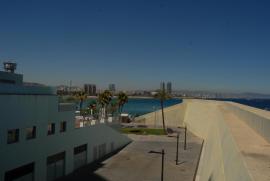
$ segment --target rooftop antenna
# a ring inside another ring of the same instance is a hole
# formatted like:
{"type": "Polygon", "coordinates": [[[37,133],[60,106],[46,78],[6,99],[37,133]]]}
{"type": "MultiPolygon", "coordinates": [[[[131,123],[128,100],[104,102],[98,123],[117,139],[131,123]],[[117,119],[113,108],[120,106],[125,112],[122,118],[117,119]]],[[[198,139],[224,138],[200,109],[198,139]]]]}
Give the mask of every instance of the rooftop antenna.
{"type": "Polygon", "coordinates": [[[7,62],[3,62],[4,66],[4,70],[7,72],[12,73],[14,73],[15,69],[16,71],[17,65],[17,64],[13,62],[9,61],[5,61],[7,62]]]}

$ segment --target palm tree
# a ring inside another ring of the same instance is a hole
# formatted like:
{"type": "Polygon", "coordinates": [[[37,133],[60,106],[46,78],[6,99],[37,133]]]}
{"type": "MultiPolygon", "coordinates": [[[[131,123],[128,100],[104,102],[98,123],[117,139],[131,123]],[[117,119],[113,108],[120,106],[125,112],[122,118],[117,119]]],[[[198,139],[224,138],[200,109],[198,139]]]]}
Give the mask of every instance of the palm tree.
{"type": "Polygon", "coordinates": [[[82,108],[84,100],[88,99],[87,98],[87,95],[83,92],[77,92],[75,95],[75,97],[78,101],[79,99],[80,111],[80,115],[82,111],[82,108]]]}
{"type": "Polygon", "coordinates": [[[118,110],[120,114],[122,113],[124,105],[128,102],[128,97],[124,92],[120,92],[118,95],[118,110]]]}
{"type": "Polygon", "coordinates": [[[163,129],[165,134],[167,134],[166,129],[165,123],[164,110],[164,101],[165,101],[171,97],[164,89],[162,90],[160,90],[156,95],[155,93],[155,98],[159,99],[160,101],[161,109],[162,113],[163,129]]]}
{"type": "Polygon", "coordinates": [[[88,107],[90,111],[90,113],[91,115],[95,115],[97,107],[97,104],[96,100],[93,100],[89,103],[88,107]]]}
{"type": "Polygon", "coordinates": [[[104,92],[98,95],[98,101],[102,108],[105,109],[105,116],[107,119],[107,108],[110,103],[112,99],[112,93],[110,91],[106,90],[104,92]]]}
{"type": "Polygon", "coordinates": [[[114,115],[114,114],[118,109],[118,102],[116,100],[112,100],[110,103],[109,109],[110,108],[109,112],[113,115],[114,115]]]}

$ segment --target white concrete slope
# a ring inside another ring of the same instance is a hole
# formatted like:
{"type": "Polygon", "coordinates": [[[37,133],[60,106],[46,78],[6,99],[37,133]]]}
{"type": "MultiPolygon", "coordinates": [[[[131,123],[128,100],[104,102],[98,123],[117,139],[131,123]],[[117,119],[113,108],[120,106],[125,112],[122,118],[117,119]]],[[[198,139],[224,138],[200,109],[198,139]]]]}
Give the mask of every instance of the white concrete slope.
{"type": "Polygon", "coordinates": [[[187,105],[184,122],[190,131],[199,136],[204,138],[205,142],[201,158],[196,180],[213,180],[242,181],[254,180],[265,181],[270,180],[270,154],[269,133],[270,119],[269,112],[234,103],[223,102],[218,101],[194,100],[185,101],[187,105]]]}
{"type": "MultiPolygon", "coordinates": [[[[203,100],[187,99],[182,103],[165,109],[165,119],[167,127],[176,127],[186,125],[189,131],[204,139],[204,145],[196,178],[197,181],[247,181],[251,180],[266,181],[270,181],[270,112],[235,103],[230,102],[203,100]]],[[[144,115],[137,119],[149,126],[155,125],[162,126],[161,111],[144,115]]]]}

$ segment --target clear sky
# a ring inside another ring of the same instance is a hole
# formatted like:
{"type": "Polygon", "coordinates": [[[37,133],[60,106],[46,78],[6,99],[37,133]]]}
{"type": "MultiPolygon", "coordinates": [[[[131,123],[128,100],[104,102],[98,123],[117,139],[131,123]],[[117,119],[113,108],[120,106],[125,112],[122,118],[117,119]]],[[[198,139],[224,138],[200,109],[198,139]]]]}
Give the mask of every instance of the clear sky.
{"type": "Polygon", "coordinates": [[[106,1],[100,0],[76,0],[72,1],[66,0],[39,1],[21,0],[1,0],[0,5],[0,61],[13,58],[18,64],[18,72],[23,73],[26,81],[33,81],[50,85],[68,84],[71,79],[76,86],[85,83],[94,83],[101,87],[106,87],[110,83],[115,83],[118,89],[154,89],[159,87],[160,81],[172,81],[174,89],[207,90],[270,93],[270,5],[269,1],[229,0],[187,0],[183,1],[157,0],[110,0],[106,1]]]}

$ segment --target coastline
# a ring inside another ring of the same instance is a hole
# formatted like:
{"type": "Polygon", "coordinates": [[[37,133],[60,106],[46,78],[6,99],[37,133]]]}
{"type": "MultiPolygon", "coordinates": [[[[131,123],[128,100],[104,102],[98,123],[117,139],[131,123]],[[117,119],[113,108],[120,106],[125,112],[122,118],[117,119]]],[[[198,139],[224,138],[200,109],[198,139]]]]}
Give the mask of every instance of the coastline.
{"type": "MultiPolygon", "coordinates": [[[[127,96],[131,99],[156,99],[154,97],[150,96],[127,96]]],[[[95,98],[95,99],[99,97],[97,96],[87,96],[87,98],[95,98]]],[[[184,99],[181,97],[172,97],[172,99],[184,99]]],[[[113,96],[114,98],[118,96],[113,96]]]]}

